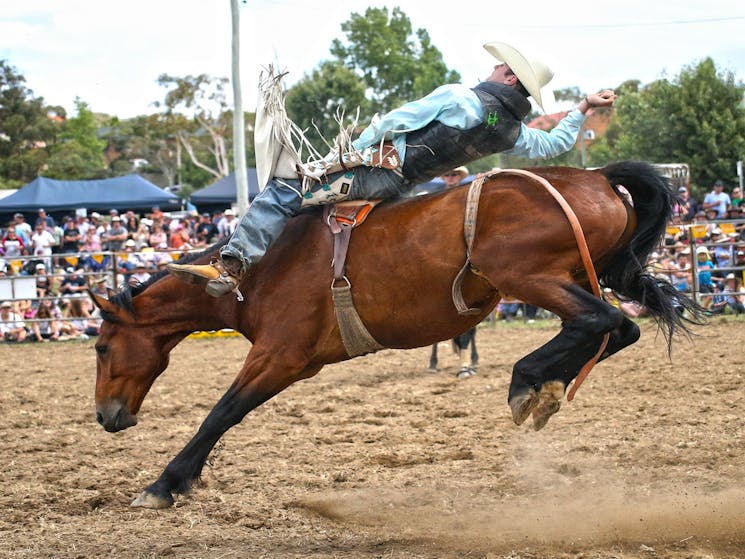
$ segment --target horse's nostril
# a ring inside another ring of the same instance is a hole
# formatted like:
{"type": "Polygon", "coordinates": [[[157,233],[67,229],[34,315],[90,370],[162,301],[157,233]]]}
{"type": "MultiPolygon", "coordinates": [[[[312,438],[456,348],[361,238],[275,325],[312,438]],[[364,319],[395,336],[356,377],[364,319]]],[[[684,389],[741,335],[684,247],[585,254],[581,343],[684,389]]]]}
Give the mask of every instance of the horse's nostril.
{"type": "Polygon", "coordinates": [[[103,414],[99,411],[97,411],[96,414],[96,419],[99,424],[103,425],[103,414]]]}

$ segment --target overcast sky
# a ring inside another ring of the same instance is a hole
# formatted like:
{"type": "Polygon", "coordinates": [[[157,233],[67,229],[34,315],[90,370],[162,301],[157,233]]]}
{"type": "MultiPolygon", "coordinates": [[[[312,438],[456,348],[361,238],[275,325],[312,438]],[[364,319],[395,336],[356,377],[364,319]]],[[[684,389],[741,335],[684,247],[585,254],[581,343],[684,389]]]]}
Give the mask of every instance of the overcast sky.
{"type": "MultiPolygon", "coordinates": [[[[245,110],[254,110],[257,79],[261,66],[272,61],[289,71],[288,84],[292,84],[329,56],[331,40],[341,36],[340,24],[354,12],[363,13],[368,6],[393,8],[396,4],[410,17],[414,29],[425,27],[449,67],[459,71],[465,84],[474,84],[488,75],[494,62],[481,44],[501,39],[544,60],[555,71],[554,89],[577,86],[586,92],[615,86],[628,79],[638,79],[645,83],[663,76],[676,76],[684,66],[711,56],[719,68],[733,71],[739,81],[745,81],[745,8],[740,0],[678,0],[674,3],[637,0],[567,2],[536,0],[529,2],[499,2],[480,0],[461,0],[446,3],[406,0],[400,2],[304,0],[248,0],[241,8],[241,71],[245,110]]],[[[230,77],[230,0],[129,0],[123,3],[101,0],[0,0],[0,54],[26,78],[26,86],[49,104],[63,106],[72,113],[76,95],[89,104],[92,110],[125,118],[154,112],[153,102],[162,100],[166,91],[155,83],[161,72],[177,76],[202,73],[230,77]]]]}

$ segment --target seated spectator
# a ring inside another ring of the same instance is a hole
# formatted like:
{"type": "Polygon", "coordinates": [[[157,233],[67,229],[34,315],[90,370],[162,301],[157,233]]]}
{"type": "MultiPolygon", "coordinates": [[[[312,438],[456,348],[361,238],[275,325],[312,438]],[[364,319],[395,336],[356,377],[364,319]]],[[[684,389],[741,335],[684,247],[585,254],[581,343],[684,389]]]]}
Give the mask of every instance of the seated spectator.
{"type": "Polygon", "coordinates": [[[672,267],[671,277],[673,285],[678,291],[684,292],[692,290],[692,270],[690,260],[690,250],[685,249],[679,253],[678,253],[672,267]]]}
{"type": "MultiPolygon", "coordinates": [[[[711,271],[715,268],[714,264],[711,260],[709,250],[704,246],[699,246],[696,250],[698,276],[699,292],[708,294],[715,292],[713,279],[711,271]]],[[[711,297],[702,298],[702,305],[708,308],[711,304],[711,297]]]]}
{"type": "Polygon", "coordinates": [[[237,228],[240,221],[235,218],[235,214],[233,210],[229,208],[224,211],[222,219],[217,224],[220,240],[229,239],[237,228]]]}
{"type": "Polygon", "coordinates": [[[739,280],[733,273],[729,273],[724,280],[721,289],[718,289],[718,294],[714,295],[711,311],[715,313],[724,313],[728,308],[736,314],[745,313],[745,290],[741,285],[739,280]]]}
{"type": "Polygon", "coordinates": [[[136,242],[130,238],[125,244],[125,252],[120,255],[120,271],[126,275],[127,280],[136,268],[147,268],[147,261],[140,252],[136,251],[136,242]]]}
{"type": "Polygon", "coordinates": [[[45,265],[42,262],[35,265],[36,289],[37,297],[48,297],[54,295],[53,288],[53,284],[52,280],[47,273],[45,265]]]}
{"type": "Polygon", "coordinates": [[[212,223],[210,214],[206,212],[201,215],[200,223],[196,227],[196,246],[204,247],[212,244],[218,235],[217,227],[212,223]]]}
{"type": "Polygon", "coordinates": [[[35,341],[47,342],[51,340],[53,341],[59,339],[60,326],[58,318],[54,315],[52,301],[48,299],[41,302],[35,316],[37,320],[31,324],[32,336],[35,341]]]}
{"type": "Polygon", "coordinates": [[[129,275],[127,281],[129,285],[134,286],[144,283],[150,278],[151,274],[147,270],[145,266],[138,266],[134,268],[133,273],[129,275]]]}
{"type": "Polygon", "coordinates": [[[27,332],[24,322],[19,314],[13,310],[13,304],[9,301],[5,301],[0,304],[0,333],[3,342],[22,342],[26,340],[27,332]]]}
{"type": "Polygon", "coordinates": [[[139,222],[133,211],[130,210],[125,213],[123,223],[129,234],[130,238],[134,238],[133,236],[135,232],[139,229],[139,222]]]}
{"type": "Polygon", "coordinates": [[[732,258],[732,245],[729,238],[726,236],[721,234],[721,230],[715,230],[712,235],[712,242],[717,243],[712,247],[710,247],[710,252],[712,256],[712,259],[718,268],[725,268],[731,266],[732,258]]]}
{"type": "Polygon", "coordinates": [[[731,194],[731,204],[732,208],[739,208],[742,204],[743,200],[742,191],[739,187],[734,187],[731,194]]]}
{"type": "Polygon", "coordinates": [[[145,246],[149,246],[150,231],[150,227],[149,225],[153,223],[145,217],[140,222],[139,226],[136,231],[132,234],[131,238],[135,243],[135,249],[139,251],[145,246]]]}
{"type": "Polygon", "coordinates": [[[89,322],[92,318],[89,312],[84,306],[84,301],[87,297],[79,296],[66,299],[66,304],[63,313],[63,321],[60,328],[62,334],[69,338],[73,338],[88,339],[90,334],[88,334],[90,325],[89,322]]]}
{"type": "Polygon", "coordinates": [[[86,232],[84,236],[83,235],[81,250],[85,252],[94,253],[102,251],[101,238],[97,231],[96,227],[91,226],[86,232]]]}
{"type": "Polygon", "coordinates": [[[735,258],[735,266],[740,267],[745,266],[745,250],[740,249],[736,251],[735,258]]]}
{"type": "Polygon", "coordinates": [[[171,249],[178,250],[191,250],[193,247],[190,242],[188,231],[181,223],[176,228],[176,229],[171,235],[169,246],[171,249]]]}
{"type": "Polygon", "coordinates": [[[497,308],[497,314],[498,318],[503,319],[508,322],[512,321],[516,317],[520,307],[520,301],[509,296],[505,295],[498,305],[497,308]]]}
{"type": "Polygon", "coordinates": [[[154,221],[148,241],[150,246],[155,247],[159,247],[164,244],[168,247],[168,238],[166,233],[161,223],[154,221]]]}
{"type": "Polygon", "coordinates": [[[707,221],[714,221],[720,219],[716,208],[710,208],[705,210],[704,214],[707,221]]]}
{"type": "Polygon", "coordinates": [[[84,274],[84,270],[80,269],[76,270],[70,267],[66,271],[67,273],[61,283],[59,292],[61,296],[66,297],[75,296],[86,291],[88,287],[84,274]]]}
{"type": "Polygon", "coordinates": [[[104,276],[94,280],[90,288],[91,292],[102,297],[107,298],[109,297],[108,288],[108,277],[104,276]]]}
{"type": "Polygon", "coordinates": [[[33,319],[36,313],[36,308],[34,303],[29,299],[24,299],[16,301],[16,312],[24,319],[33,319]]]}
{"type": "Polygon", "coordinates": [[[165,269],[166,264],[173,262],[174,260],[167,250],[167,244],[163,243],[158,246],[157,250],[154,254],[152,260],[153,263],[159,271],[165,269]]]}

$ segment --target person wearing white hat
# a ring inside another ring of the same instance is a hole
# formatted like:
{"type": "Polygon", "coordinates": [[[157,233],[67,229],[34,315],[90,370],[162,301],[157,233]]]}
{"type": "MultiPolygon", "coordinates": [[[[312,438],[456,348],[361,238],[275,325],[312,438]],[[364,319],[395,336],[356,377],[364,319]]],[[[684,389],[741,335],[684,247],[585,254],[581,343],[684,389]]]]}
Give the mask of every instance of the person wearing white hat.
{"type": "MultiPolygon", "coordinates": [[[[499,61],[485,81],[472,88],[461,84],[442,85],[421,99],[411,102],[380,117],[376,115],[351,146],[350,152],[355,168],[349,170],[348,159],[339,167],[339,157],[333,155],[302,167],[306,172],[303,180],[297,179],[294,165],[291,174],[277,176],[283,166],[273,160],[273,166],[259,160],[261,153],[273,154],[272,149],[257,149],[257,168],[267,168],[261,174],[262,191],[254,200],[227,244],[221,248],[219,260],[209,266],[169,264],[170,273],[189,283],[206,283],[206,291],[215,298],[236,290],[247,268],[259,261],[291,217],[307,206],[325,204],[344,199],[383,199],[395,197],[450,170],[497,152],[530,158],[551,158],[567,151],[574,145],[588,108],[611,106],[616,98],[614,92],[609,90],[587,96],[550,132],[529,128],[522,122],[530,110],[529,96],[543,109],[553,95],[547,86],[554,74],[546,64],[505,43],[489,42],[483,48],[499,61]]],[[[283,99],[279,79],[269,81],[277,90],[274,95],[262,95],[268,101],[258,112],[274,110],[273,122],[288,121],[280,103],[272,102],[283,99]]]]}

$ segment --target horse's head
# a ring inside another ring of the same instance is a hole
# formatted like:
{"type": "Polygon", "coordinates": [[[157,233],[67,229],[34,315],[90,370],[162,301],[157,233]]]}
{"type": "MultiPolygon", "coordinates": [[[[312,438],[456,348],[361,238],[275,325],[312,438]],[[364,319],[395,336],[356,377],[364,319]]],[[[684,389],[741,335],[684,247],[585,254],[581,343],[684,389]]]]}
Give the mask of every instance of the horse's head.
{"type": "Polygon", "coordinates": [[[96,418],[106,431],[115,432],[134,426],[137,422],[136,415],[148,391],[157,377],[166,369],[169,359],[169,353],[173,346],[169,336],[160,336],[153,327],[137,325],[132,308],[91,293],[95,303],[100,309],[104,319],[95,347],[97,355],[97,373],[95,394],[96,406],[96,418]]]}

